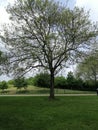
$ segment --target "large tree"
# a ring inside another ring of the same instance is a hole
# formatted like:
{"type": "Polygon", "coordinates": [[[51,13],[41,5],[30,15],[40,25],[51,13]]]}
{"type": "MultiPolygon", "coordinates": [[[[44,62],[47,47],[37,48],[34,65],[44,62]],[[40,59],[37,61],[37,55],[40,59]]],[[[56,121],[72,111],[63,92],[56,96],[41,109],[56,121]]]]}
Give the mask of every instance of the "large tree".
{"type": "Polygon", "coordinates": [[[52,0],[17,0],[14,5],[10,6],[10,4],[7,9],[7,10],[10,15],[10,20],[12,21],[12,25],[10,26],[6,26],[3,31],[4,31],[2,37],[2,41],[9,46],[10,51],[10,66],[12,69],[13,67],[15,72],[19,72],[23,71],[25,73],[30,71],[34,68],[41,67],[48,70],[50,74],[50,98],[53,99],[54,97],[54,77],[56,73],[65,66],[67,61],[74,59],[75,59],[80,56],[81,56],[82,53],[87,52],[89,48],[93,38],[96,37],[96,26],[91,23],[88,12],[85,12],[84,9],[75,8],[71,10],[63,6],[58,3],[56,3],[52,0]]]}

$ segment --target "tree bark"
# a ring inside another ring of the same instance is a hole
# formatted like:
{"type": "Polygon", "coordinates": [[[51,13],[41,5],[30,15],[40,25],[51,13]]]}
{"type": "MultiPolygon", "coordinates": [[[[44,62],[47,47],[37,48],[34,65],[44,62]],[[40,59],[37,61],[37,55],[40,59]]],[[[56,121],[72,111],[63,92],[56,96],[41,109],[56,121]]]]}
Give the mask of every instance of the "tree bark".
{"type": "Polygon", "coordinates": [[[50,76],[50,94],[49,99],[54,99],[55,98],[54,95],[54,73],[52,69],[50,76]]]}

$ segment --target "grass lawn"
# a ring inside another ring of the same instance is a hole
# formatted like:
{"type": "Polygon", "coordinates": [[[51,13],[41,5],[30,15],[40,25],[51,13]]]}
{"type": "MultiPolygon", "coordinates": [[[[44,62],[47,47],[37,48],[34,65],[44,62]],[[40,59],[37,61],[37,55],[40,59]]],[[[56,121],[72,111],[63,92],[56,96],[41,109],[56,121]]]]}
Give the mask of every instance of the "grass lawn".
{"type": "Polygon", "coordinates": [[[98,97],[96,96],[81,96],[77,97],[71,96],[69,97],[57,97],[57,99],[53,101],[49,101],[47,97],[0,97],[0,130],[98,130],[98,97]]]}

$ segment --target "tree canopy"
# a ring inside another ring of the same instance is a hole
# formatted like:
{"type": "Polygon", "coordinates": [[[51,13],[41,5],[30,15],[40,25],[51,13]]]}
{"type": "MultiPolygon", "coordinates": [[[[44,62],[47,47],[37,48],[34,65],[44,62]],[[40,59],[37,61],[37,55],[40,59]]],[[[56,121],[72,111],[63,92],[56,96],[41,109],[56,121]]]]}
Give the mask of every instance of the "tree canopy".
{"type": "Polygon", "coordinates": [[[7,9],[7,10],[10,15],[10,20],[12,21],[12,25],[10,26],[5,26],[1,37],[3,42],[9,46],[10,58],[10,65],[11,73],[13,69],[15,73],[23,72],[26,73],[30,71],[34,68],[41,67],[48,70],[50,74],[50,98],[54,98],[54,75],[58,73],[63,67],[65,67],[67,62],[70,61],[75,60],[81,56],[81,54],[87,53],[87,51],[89,51],[91,43],[96,36],[97,34],[97,30],[96,25],[92,23],[89,19],[89,13],[87,12],[82,8],[83,9],[76,8],[76,7],[72,10],[63,6],[58,3],[57,3],[52,0],[17,0],[14,5],[9,5],[7,9]]]}

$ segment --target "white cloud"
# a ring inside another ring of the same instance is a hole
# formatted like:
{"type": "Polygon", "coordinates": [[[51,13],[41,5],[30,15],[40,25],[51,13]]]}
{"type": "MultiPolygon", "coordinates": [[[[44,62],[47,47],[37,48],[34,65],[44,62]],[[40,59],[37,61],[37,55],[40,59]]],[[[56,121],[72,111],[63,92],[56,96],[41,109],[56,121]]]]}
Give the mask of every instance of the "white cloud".
{"type": "Polygon", "coordinates": [[[90,10],[90,16],[93,21],[98,21],[98,1],[96,0],[76,0],[76,6],[80,7],[84,7],[86,10],[90,10]]]}

